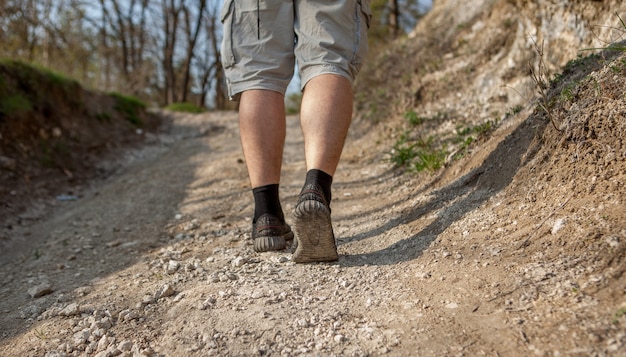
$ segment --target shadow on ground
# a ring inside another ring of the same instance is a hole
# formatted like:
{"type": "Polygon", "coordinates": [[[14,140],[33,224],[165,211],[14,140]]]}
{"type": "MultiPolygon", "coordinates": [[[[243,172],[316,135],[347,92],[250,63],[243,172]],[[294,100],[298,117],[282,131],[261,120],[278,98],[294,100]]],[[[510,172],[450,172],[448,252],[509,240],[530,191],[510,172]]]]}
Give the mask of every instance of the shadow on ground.
{"type": "MultiPolygon", "coordinates": [[[[508,186],[519,169],[536,155],[537,149],[530,145],[535,135],[541,135],[548,123],[544,120],[532,115],[519,124],[517,128],[497,145],[481,165],[444,187],[432,193],[429,202],[404,210],[399,216],[376,228],[339,240],[340,245],[369,239],[373,239],[400,226],[412,223],[420,218],[437,212],[437,218],[425,227],[417,234],[399,241],[383,249],[367,253],[345,256],[340,261],[341,266],[378,265],[389,265],[412,260],[420,256],[438,236],[454,223],[508,186]]],[[[387,211],[390,207],[377,209],[382,212],[387,211]]],[[[361,218],[372,213],[367,212],[359,215],[361,218]]],[[[417,193],[425,193],[426,188],[417,193]]]]}

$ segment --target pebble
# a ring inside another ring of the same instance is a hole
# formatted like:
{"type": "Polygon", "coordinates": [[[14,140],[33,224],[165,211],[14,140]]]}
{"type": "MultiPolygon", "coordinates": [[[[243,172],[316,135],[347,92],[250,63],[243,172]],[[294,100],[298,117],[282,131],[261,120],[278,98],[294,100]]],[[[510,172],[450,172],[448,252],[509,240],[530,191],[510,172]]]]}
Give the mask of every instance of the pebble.
{"type": "Polygon", "coordinates": [[[167,265],[165,271],[169,274],[173,274],[179,269],[181,265],[180,262],[174,260],[170,260],[167,265]]]}
{"type": "Polygon", "coordinates": [[[32,287],[28,289],[28,294],[33,298],[38,298],[49,294],[53,292],[53,290],[51,284],[46,282],[47,283],[42,283],[32,287]]]}
{"type": "Polygon", "coordinates": [[[89,329],[82,329],[74,334],[72,338],[73,346],[75,347],[79,346],[83,344],[88,340],[91,335],[91,333],[89,329]]]}
{"type": "Polygon", "coordinates": [[[155,294],[155,299],[157,300],[161,298],[168,297],[174,295],[175,291],[173,287],[169,284],[165,284],[158,289],[155,294]]]}
{"type": "Polygon", "coordinates": [[[126,310],[121,311],[118,316],[118,321],[128,321],[132,320],[137,319],[141,316],[140,315],[137,311],[128,309],[124,309],[126,310]]]}
{"type": "Polygon", "coordinates": [[[59,315],[68,317],[69,316],[75,316],[80,315],[80,308],[78,304],[76,303],[72,303],[68,305],[58,313],[59,315]]]}
{"type": "Polygon", "coordinates": [[[457,309],[459,307],[457,303],[453,302],[452,302],[445,304],[445,308],[450,309],[457,309]]]}
{"type": "Polygon", "coordinates": [[[247,263],[247,258],[243,257],[237,257],[231,261],[231,265],[234,267],[241,267],[247,263]]]}

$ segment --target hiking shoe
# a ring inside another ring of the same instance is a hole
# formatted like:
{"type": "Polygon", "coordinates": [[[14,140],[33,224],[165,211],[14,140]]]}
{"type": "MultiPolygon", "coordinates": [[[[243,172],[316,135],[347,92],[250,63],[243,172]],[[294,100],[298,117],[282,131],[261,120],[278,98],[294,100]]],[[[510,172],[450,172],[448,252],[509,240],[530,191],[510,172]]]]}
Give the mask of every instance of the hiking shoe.
{"type": "Polygon", "coordinates": [[[256,223],[253,223],[252,236],[254,243],[254,251],[259,252],[276,251],[285,249],[287,241],[293,240],[294,234],[291,229],[290,226],[273,215],[269,214],[265,214],[257,219],[256,223]]]}
{"type": "Polygon", "coordinates": [[[297,247],[293,256],[292,260],[297,263],[338,261],[338,254],[331,222],[330,209],[319,186],[315,185],[306,185],[302,191],[296,205],[294,214],[295,224],[295,230],[297,241],[297,247]]]}

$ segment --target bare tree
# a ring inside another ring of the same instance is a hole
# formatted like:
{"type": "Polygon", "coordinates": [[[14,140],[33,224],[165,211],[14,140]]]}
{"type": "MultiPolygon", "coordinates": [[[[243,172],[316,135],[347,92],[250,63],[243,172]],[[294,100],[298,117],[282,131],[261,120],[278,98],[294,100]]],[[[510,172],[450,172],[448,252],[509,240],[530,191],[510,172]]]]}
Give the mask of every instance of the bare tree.
{"type": "MultiPolygon", "coordinates": [[[[131,0],[125,1],[127,8],[123,8],[120,0],[100,0],[102,8],[103,16],[107,23],[102,25],[107,26],[113,39],[117,40],[117,45],[120,51],[119,56],[121,70],[126,84],[130,86],[131,94],[138,95],[143,90],[146,83],[145,79],[143,63],[147,33],[146,22],[146,18],[149,0],[131,0]],[[111,7],[109,10],[107,3],[111,7]]],[[[105,32],[102,36],[106,36],[105,32]]]]}
{"type": "Polygon", "coordinates": [[[400,31],[400,23],[399,19],[400,15],[398,0],[389,0],[388,3],[389,11],[388,18],[388,22],[392,38],[396,39],[400,31]]]}
{"type": "Polygon", "coordinates": [[[165,79],[165,103],[171,103],[175,102],[177,96],[176,85],[176,72],[174,64],[174,58],[177,36],[176,34],[182,9],[179,2],[178,4],[176,0],[162,0],[162,13],[164,18],[163,25],[163,33],[164,37],[163,50],[163,56],[162,60],[165,79]]]}
{"type": "Polygon", "coordinates": [[[200,75],[199,82],[201,93],[199,100],[200,103],[207,103],[210,89],[213,89],[213,103],[216,109],[225,109],[227,102],[223,71],[220,59],[220,52],[221,32],[218,26],[221,2],[217,0],[211,3],[208,7],[205,24],[206,28],[203,32],[205,36],[203,50],[201,53],[202,57],[198,58],[198,67],[200,75]]]}
{"type": "Polygon", "coordinates": [[[207,4],[206,0],[196,0],[195,3],[198,7],[193,12],[186,3],[183,3],[182,9],[184,20],[184,32],[187,40],[186,43],[186,55],[183,61],[182,74],[181,94],[180,98],[175,98],[181,102],[186,102],[190,91],[190,76],[191,66],[199,34],[202,28],[202,21],[204,18],[207,4]],[[195,15],[195,21],[191,18],[195,15]]]}
{"type": "Polygon", "coordinates": [[[94,88],[131,94],[157,105],[163,105],[179,101],[193,101],[201,105],[211,103],[222,109],[226,103],[222,68],[219,59],[219,45],[222,33],[219,15],[222,4],[220,0],[0,0],[0,56],[15,58],[43,65],[67,74],[94,88]]]}

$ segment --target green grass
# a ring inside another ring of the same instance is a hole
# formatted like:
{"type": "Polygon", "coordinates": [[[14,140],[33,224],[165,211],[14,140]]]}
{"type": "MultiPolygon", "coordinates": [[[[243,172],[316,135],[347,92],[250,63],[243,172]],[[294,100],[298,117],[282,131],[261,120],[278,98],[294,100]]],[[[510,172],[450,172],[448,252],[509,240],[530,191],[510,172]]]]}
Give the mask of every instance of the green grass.
{"type": "Polygon", "coordinates": [[[65,90],[72,90],[80,84],[75,80],[62,74],[39,65],[27,63],[17,60],[4,58],[0,60],[0,65],[4,66],[12,73],[17,74],[21,81],[31,84],[37,84],[40,82],[46,82],[60,87],[65,90]]]}
{"type": "Polygon", "coordinates": [[[10,116],[30,111],[33,109],[33,105],[28,98],[18,94],[15,94],[4,97],[0,97],[0,114],[6,116],[10,116]]]}
{"type": "Polygon", "coordinates": [[[574,90],[577,84],[573,83],[566,86],[562,90],[559,97],[562,100],[568,102],[572,101],[574,98],[574,90]]]}
{"type": "Polygon", "coordinates": [[[508,110],[505,114],[505,119],[515,116],[523,110],[523,106],[521,105],[516,105],[508,110]]]}
{"type": "Polygon", "coordinates": [[[83,107],[82,98],[79,94],[80,84],[76,81],[66,76],[43,67],[11,59],[0,59],[0,81],[0,109],[5,115],[9,115],[38,108],[56,106],[60,95],[75,107],[83,107]]]}
{"type": "Polygon", "coordinates": [[[109,94],[116,100],[115,109],[119,112],[131,123],[136,126],[142,126],[143,124],[141,119],[138,114],[146,108],[145,104],[138,99],[134,97],[125,95],[115,92],[109,94]]]}
{"type": "Polygon", "coordinates": [[[412,110],[410,110],[404,114],[404,118],[408,121],[407,122],[413,126],[417,126],[423,123],[425,119],[419,116],[418,116],[416,112],[412,110]]]}
{"type": "MultiPolygon", "coordinates": [[[[456,131],[456,138],[452,141],[460,146],[453,158],[457,159],[463,157],[471,145],[478,140],[486,136],[495,130],[499,124],[499,119],[489,120],[483,123],[473,126],[457,126],[456,131]]],[[[510,112],[507,112],[506,116],[513,115],[513,113],[521,111],[522,106],[513,108],[510,112]]]]}
{"type": "Polygon", "coordinates": [[[444,149],[438,149],[434,143],[434,139],[431,137],[426,140],[420,139],[416,141],[409,140],[407,134],[402,134],[395,144],[390,156],[390,162],[397,167],[404,167],[411,171],[418,172],[427,171],[434,172],[443,166],[447,153],[444,149]]]}
{"type": "Polygon", "coordinates": [[[179,103],[175,103],[168,105],[165,109],[177,112],[192,113],[201,113],[206,111],[202,108],[191,103],[185,102],[181,102],[179,103]]]}

